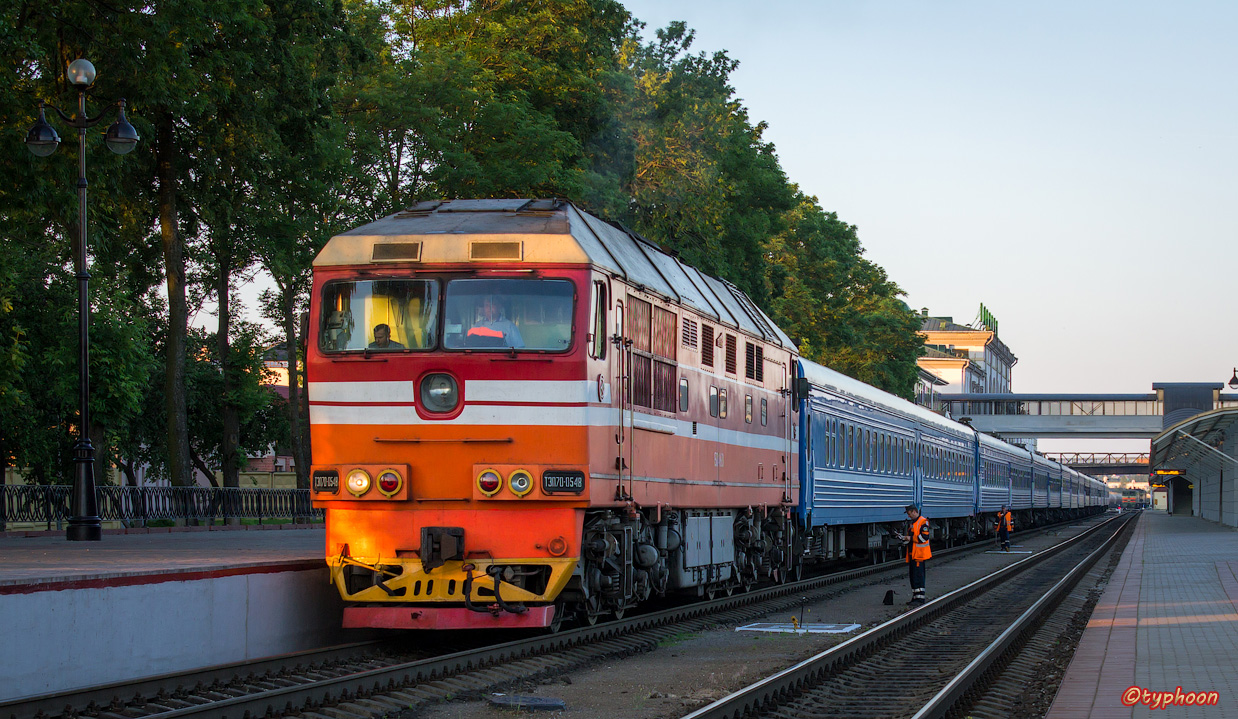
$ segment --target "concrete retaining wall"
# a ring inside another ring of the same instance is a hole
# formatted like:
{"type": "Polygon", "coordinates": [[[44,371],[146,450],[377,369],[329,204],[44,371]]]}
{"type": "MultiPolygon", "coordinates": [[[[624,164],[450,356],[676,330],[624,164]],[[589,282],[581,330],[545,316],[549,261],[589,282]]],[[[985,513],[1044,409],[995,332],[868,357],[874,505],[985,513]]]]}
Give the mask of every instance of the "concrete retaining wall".
{"type": "Polygon", "coordinates": [[[358,639],[339,630],[343,604],[329,581],[326,567],[312,570],[272,571],[268,568],[183,581],[159,581],[159,577],[141,577],[145,582],[93,586],[0,595],[0,617],[5,617],[0,643],[0,701],[274,655],[358,639]]]}

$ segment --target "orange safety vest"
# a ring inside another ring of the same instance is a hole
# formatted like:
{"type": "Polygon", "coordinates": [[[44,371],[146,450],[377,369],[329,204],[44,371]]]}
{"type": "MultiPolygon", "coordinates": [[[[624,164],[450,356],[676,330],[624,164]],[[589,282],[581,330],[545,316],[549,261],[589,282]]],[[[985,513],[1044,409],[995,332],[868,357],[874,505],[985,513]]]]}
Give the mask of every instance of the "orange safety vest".
{"type": "Polygon", "coordinates": [[[1012,533],[1013,529],[1013,515],[1011,511],[1007,510],[1004,515],[999,513],[998,518],[999,527],[1004,518],[1007,531],[1012,533]]]}
{"type": "Polygon", "coordinates": [[[928,520],[922,515],[911,525],[910,534],[911,547],[906,560],[909,564],[911,560],[924,561],[931,558],[931,551],[928,539],[928,520]]]}

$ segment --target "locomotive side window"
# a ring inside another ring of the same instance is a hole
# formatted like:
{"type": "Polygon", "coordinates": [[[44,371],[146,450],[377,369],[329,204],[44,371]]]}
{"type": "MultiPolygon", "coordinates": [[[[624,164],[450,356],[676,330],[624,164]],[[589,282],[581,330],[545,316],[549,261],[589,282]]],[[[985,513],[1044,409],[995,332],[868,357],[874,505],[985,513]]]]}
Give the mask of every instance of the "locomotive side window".
{"type": "Polygon", "coordinates": [[[687,378],[680,378],[679,383],[679,411],[683,412],[687,412],[689,407],[689,382],[687,378]]]}
{"type": "Polygon", "coordinates": [[[607,346],[606,326],[607,308],[608,308],[606,283],[602,281],[593,281],[593,296],[592,315],[590,325],[591,336],[590,341],[590,356],[596,359],[605,359],[607,346]]]}
{"type": "Polygon", "coordinates": [[[676,314],[634,296],[628,295],[628,322],[627,335],[631,340],[631,394],[633,404],[668,412],[675,412],[677,366],[675,362],[677,345],[676,314]]]}
{"type": "Polygon", "coordinates": [[[725,419],[728,413],[727,392],[726,388],[719,389],[719,417],[725,419]]]}
{"type": "Polygon", "coordinates": [[[575,289],[568,280],[518,279],[459,279],[448,281],[446,289],[444,346],[448,349],[518,349],[560,352],[569,349],[572,336],[572,321],[575,289]]]}
{"type": "Polygon", "coordinates": [[[324,288],[319,339],[320,350],[327,352],[350,351],[369,351],[428,350],[436,348],[439,284],[436,280],[388,279],[378,280],[329,282],[324,288]]]}
{"type": "Polygon", "coordinates": [[[719,394],[717,386],[711,386],[709,390],[709,401],[710,417],[718,417],[719,411],[719,394]]]}
{"type": "Polygon", "coordinates": [[[745,422],[751,425],[753,418],[753,399],[751,395],[745,395],[745,422]]]}
{"type": "Polygon", "coordinates": [[[761,400],[761,411],[760,409],[761,417],[761,426],[767,426],[768,420],[768,406],[767,399],[763,398],[761,400]]]}
{"type": "Polygon", "coordinates": [[[701,363],[703,367],[712,368],[714,364],[714,327],[703,323],[701,325],[701,363]]]}

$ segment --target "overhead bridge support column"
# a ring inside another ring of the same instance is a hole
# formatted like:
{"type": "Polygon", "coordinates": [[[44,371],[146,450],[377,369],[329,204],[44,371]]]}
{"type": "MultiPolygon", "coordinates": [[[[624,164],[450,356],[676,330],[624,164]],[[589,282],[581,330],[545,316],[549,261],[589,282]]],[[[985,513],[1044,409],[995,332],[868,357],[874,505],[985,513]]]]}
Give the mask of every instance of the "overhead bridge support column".
{"type": "Polygon", "coordinates": [[[1218,493],[1221,523],[1231,527],[1238,526],[1238,459],[1238,433],[1230,432],[1222,444],[1221,450],[1231,459],[1220,464],[1218,493]]]}

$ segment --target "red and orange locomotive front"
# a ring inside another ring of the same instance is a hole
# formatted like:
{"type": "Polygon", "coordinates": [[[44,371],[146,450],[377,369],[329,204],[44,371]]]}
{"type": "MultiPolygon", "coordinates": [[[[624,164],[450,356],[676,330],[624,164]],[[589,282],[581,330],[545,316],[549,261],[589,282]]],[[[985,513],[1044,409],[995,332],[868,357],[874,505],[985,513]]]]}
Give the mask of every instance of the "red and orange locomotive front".
{"type": "Polygon", "coordinates": [[[326,554],[334,582],[347,602],[344,626],[406,628],[546,627],[575,612],[588,622],[674,589],[725,590],[784,571],[793,541],[785,507],[793,496],[790,406],[785,392],[793,347],[735,288],[689,269],[651,246],[564,203],[552,201],[480,200],[426,203],[333,238],[315,260],[308,369],[314,502],[327,510],[326,554]]]}

